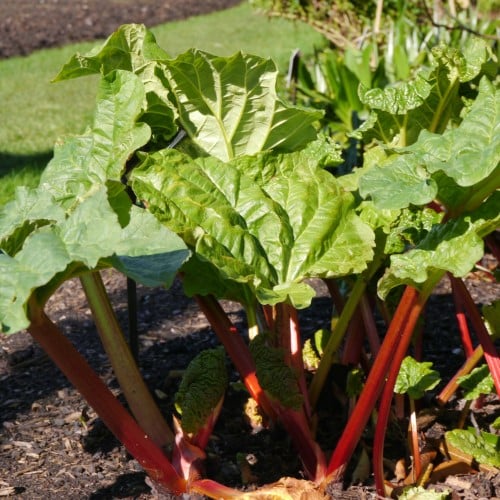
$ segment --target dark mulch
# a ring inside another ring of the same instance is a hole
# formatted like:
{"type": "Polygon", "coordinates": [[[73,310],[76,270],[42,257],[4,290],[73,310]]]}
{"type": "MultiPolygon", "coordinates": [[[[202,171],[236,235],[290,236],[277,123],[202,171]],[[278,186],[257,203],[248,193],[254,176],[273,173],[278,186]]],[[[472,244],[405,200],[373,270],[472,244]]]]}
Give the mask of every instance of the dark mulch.
{"type": "Polygon", "coordinates": [[[105,38],[123,23],[144,23],[149,27],[170,21],[184,19],[190,16],[203,14],[240,4],[243,0],[142,0],[138,1],[124,0],[0,0],[0,59],[18,55],[26,55],[37,49],[59,46],[63,44],[105,38]]]}
{"type": "MultiPolygon", "coordinates": [[[[147,500],[157,498],[150,488],[140,467],[104,427],[93,411],[25,332],[8,337],[0,337],[0,495],[29,500],[42,499],[110,499],[119,498],[147,500]]],[[[124,22],[143,22],[150,26],[167,21],[238,4],[236,0],[197,1],[193,0],[109,0],[64,1],[60,0],[0,0],[0,57],[26,54],[38,48],[54,46],[70,41],[103,38],[124,22]]],[[[172,413],[172,395],[179,382],[179,373],[198,351],[218,344],[203,316],[192,301],[183,295],[180,285],[176,283],[170,290],[138,288],[140,347],[139,364],[146,380],[166,416],[172,413]]],[[[300,477],[300,467],[285,435],[278,429],[253,433],[243,414],[244,395],[233,387],[229,391],[224,409],[208,449],[207,472],[210,477],[238,487],[245,487],[246,483],[266,484],[287,475],[300,477]]],[[[72,281],[63,285],[49,302],[46,310],[120,398],[120,393],[109,364],[103,352],[78,281],[72,281]]],[[[429,302],[429,320],[425,326],[426,355],[445,376],[451,375],[464,362],[458,340],[449,288],[444,284],[429,302]]],[[[500,496],[500,479],[484,473],[450,477],[444,486],[453,491],[454,499],[474,499],[500,496]]],[[[301,313],[301,325],[305,335],[328,325],[331,309],[324,288],[318,286],[319,295],[310,311],[301,313]]],[[[120,322],[127,328],[125,279],[117,273],[106,272],[105,281],[120,322]]],[[[477,303],[488,303],[500,297],[500,286],[471,278],[468,282],[477,303]]],[[[347,490],[336,494],[335,498],[375,498],[371,486],[350,486],[347,490]]],[[[488,401],[480,418],[490,419],[499,408],[498,398],[488,401]]],[[[341,429],[335,424],[322,426],[332,447],[341,429]]],[[[224,303],[236,325],[242,322],[241,312],[234,304],[224,303]]],[[[342,415],[342,408],[337,406],[337,413],[342,415]]]]}

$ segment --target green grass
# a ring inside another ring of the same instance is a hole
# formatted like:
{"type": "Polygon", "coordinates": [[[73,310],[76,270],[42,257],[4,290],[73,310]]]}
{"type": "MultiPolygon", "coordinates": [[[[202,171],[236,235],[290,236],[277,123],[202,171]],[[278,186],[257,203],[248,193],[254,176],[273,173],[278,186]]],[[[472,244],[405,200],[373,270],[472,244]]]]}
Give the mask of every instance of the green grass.
{"type": "MultiPolygon", "coordinates": [[[[73,44],[60,48],[39,51],[27,57],[19,57],[0,61],[0,205],[11,199],[17,185],[36,185],[41,171],[50,158],[54,143],[60,137],[71,133],[78,134],[91,122],[98,77],[90,77],[56,83],[49,83],[65,62],[76,52],[86,52],[101,42],[73,44]]],[[[266,57],[273,58],[282,72],[286,71],[289,56],[293,49],[299,48],[306,54],[323,45],[323,38],[308,26],[279,19],[269,19],[256,13],[246,2],[234,8],[177,22],[168,23],[153,28],[159,44],[173,57],[193,47],[220,55],[229,55],[240,50],[266,57]]]]}

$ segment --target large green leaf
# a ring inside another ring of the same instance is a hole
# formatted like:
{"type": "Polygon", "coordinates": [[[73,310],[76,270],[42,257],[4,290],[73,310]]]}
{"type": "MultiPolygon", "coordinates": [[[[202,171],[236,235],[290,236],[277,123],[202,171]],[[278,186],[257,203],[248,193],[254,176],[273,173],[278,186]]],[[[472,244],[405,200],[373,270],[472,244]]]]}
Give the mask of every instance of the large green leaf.
{"type": "Polygon", "coordinates": [[[408,284],[420,289],[430,278],[449,272],[458,277],[463,276],[471,270],[484,253],[484,246],[483,237],[493,231],[500,223],[500,191],[497,191],[475,212],[433,227],[426,237],[414,248],[405,253],[392,255],[390,266],[379,282],[378,287],[379,294],[384,297],[392,288],[404,284],[408,284]]]}
{"type": "Polygon", "coordinates": [[[278,72],[276,66],[271,60],[240,53],[228,58],[219,57],[197,50],[190,50],[167,64],[167,78],[175,100],[182,126],[193,140],[207,153],[224,161],[243,155],[252,154],[268,149],[294,150],[306,144],[317,136],[312,123],[321,117],[321,113],[289,107],[278,98],[276,91],[278,72]]]}
{"type": "Polygon", "coordinates": [[[109,180],[120,180],[128,158],[137,149],[148,142],[150,135],[150,129],[145,123],[137,123],[137,119],[140,114],[144,97],[144,87],[139,78],[130,72],[117,71],[111,73],[102,79],[99,88],[93,127],[83,135],[70,138],[55,147],[54,157],[43,172],[40,184],[58,199],[72,201],[76,198],[83,197],[93,184],[103,184],[109,180]]]}
{"type": "MultiPolygon", "coordinates": [[[[177,271],[189,254],[182,240],[163,226],[149,213],[136,207],[129,207],[128,224],[122,228],[117,214],[108,201],[108,193],[105,186],[96,185],[74,209],[68,210],[63,218],[33,229],[23,242],[22,247],[15,255],[0,254],[0,269],[2,273],[0,288],[0,328],[7,333],[13,333],[30,325],[26,309],[27,301],[35,290],[45,286],[53,290],[62,282],[72,276],[74,272],[104,267],[115,263],[118,268],[135,279],[146,284],[169,284],[177,271]]],[[[58,205],[42,193],[41,199],[50,205],[58,205]]],[[[15,222],[19,226],[23,227],[23,222],[15,222]]],[[[9,238],[4,243],[9,245],[9,238]]],[[[12,237],[18,237],[14,232],[12,237]]]]}
{"type": "Polygon", "coordinates": [[[184,239],[196,252],[199,258],[213,264],[225,278],[251,285],[261,302],[271,304],[287,301],[298,307],[304,307],[310,303],[314,292],[301,281],[310,276],[334,277],[362,271],[373,256],[374,236],[372,230],[358,218],[354,210],[354,197],[343,191],[334,177],[315,164],[310,156],[301,152],[280,155],[271,153],[237,159],[225,164],[214,158],[202,158],[195,160],[177,151],[163,150],[148,157],[132,176],[134,190],[160,220],[184,239]]]}
{"type": "Polygon", "coordinates": [[[136,71],[152,61],[165,59],[169,56],[157,44],[154,36],[144,25],[134,24],[130,24],[122,26],[115,32],[100,46],[96,47],[86,54],[75,54],[63,67],[53,81],[59,81],[98,73],[107,74],[112,71],[118,69],[130,71],[136,71]]]}
{"type": "Polygon", "coordinates": [[[470,110],[458,127],[439,135],[423,131],[415,144],[390,157],[378,167],[371,167],[361,177],[359,183],[360,192],[363,197],[370,196],[379,207],[390,209],[407,207],[411,204],[422,205],[438,198],[450,207],[458,207],[465,204],[473,194],[481,193],[484,198],[500,186],[499,164],[500,156],[500,92],[484,77],[480,82],[479,93],[470,110]]]}
{"type": "Polygon", "coordinates": [[[52,195],[48,192],[35,189],[29,189],[22,186],[17,188],[15,198],[0,209],[0,248],[9,255],[13,255],[19,251],[26,237],[37,227],[45,225],[51,222],[63,221],[65,215],[64,210],[52,202],[52,195]]]}
{"type": "Polygon", "coordinates": [[[134,280],[148,286],[170,286],[179,269],[189,256],[189,252],[180,238],[158,222],[156,218],[148,212],[132,205],[130,213],[130,222],[121,232],[120,238],[114,248],[114,255],[111,260],[113,266],[134,280]]]}
{"type": "Polygon", "coordinates": [[[147,123],[155,133],[160,133],[166,137],[171,137],[177,129],[174,122],[175,112],[170,102],[168,84],[165,80],[163,65],[168,56],[157,44],[154,35],[142,25],[129,24],[122,26],[106,40],[102,46],[96,48],[84,55],[77,53],[63,67],[54,80],[58,81],[98,73],[106,75],[115,70],[123,70],[137,74],[143,83],[145,91],[145,99],[143,103],[144,112],[141,117],[141,121],[147,123]]]}

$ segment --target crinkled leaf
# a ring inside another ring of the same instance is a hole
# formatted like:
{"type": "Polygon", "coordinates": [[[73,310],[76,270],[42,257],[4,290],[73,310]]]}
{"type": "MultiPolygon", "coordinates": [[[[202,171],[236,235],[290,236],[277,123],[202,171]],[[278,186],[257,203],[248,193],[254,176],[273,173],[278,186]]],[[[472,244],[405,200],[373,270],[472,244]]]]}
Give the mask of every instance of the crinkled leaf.
{"type": "Polygon", "coordinates": [[[203,351],[192,360],[185,371],[178,391],[175,397],[175,407],[182,417],[182,428],[184,432],[195,434],[205,426],[212,413],[219,403],[227,388],[228,380],[224,351],[221,347],[203,351]]]}
{"type": "Polygon", "coordinates": [[[494,388],[494,383],[488,365],[486,363],[480,367],[475,368],[470,374],[459,377],[457,381],[459,385],[464,391],[463,397],[467,400],[473,400],[484,394],[489,394],[493,392],[494,388]]]}
{"type": "Polygon", "coordinates": [[[294,150],[306,144],[317,136],[312,124],[321,117],[321,113],[289,107],[278,98],[276,91],[278,72],[276,66],[271,60],[240,53],[228,58],[219,57],[197,50],[191,50],[168,62],[167,69],[167,77],[176,102],[182,126],[196,143],[209,154],[224,161],[240,156],[252,154],[267,149],[294,150]]]}
{"type": "Polygon", "coordinates": [[[193,159],[175,150],[163,150],[148,157],[141,166],[135,169],[132,177],[134,190],[156,216],[195,249],[200,259],[211,262],[221,273],[222,277],[251,285],[261,302],[271,304],[287,301],[299,307],[307,307],[313,295],[312,289],[301,282],[304,278],[314,276],[340,276],[362,271],[373,255],[374,235],[370,228],[359,219],[354,210],[354,200],[351,194],[343,192],[333,176],[314,165],[313,160],[299,152],[283,155],[265,154],[254,157],[244,157],[225,164],[214,158],[193,159]]]}
{"type": "Polygon", "coordinates": [[[144,87],[138,77],[125,71],[116,71],[108,75],[101,80],[98,94],[93,127],[83,135],[70,138],[61,144],[56,145],[54,157],[43,172],[40,184],[58,199],[72,201],[77,197],[83,196],[94,183],[103,184],[109,180],[120,180],[127,161],[134,151],[148,142],[150,135],[150,129],[145,123],[137,123],[144,97],[144,87]]]}
{"type": "Polygon", "coordinates": [[[418,160],[431,174],[440,171],[453,179],[458,185],[463,187],[472,186],[489,177],[498,167],[500,160],[500,90],[495,91],[493,84],[484,77],[480,83],[478,96],[468,113],[459,127],[441,135],[423,131],[418,142],[408,149],[416,154],[418,160]]]}
{"type": "Polygon", "coordinates": [[[169,56],[157,44],[154,36],[144,25],[136,24],[128,24],[122,26],[108,38],[100,47],[96,47],[86,54],[75,54],[63,67],[53,81],[59,81],[97,73],[107,74],[112,71],[118,69],[130,71],[136,71],[150,61],[165,59],[169,56]]]}
{"type": "Polygon", "coordinates": [[[429,278],[450,271],[454,276],[461,277],[468,273],[481,258],[484,252],[484,243],[482,238],[496,228],[500,222],[500,192],[496,192],[478,209],[471,215],[463,216],[440,225],[435,225],[425,238],[414,248],[403,254],[392,255],[390,266],[378,284],[378,293],[384,298],[392,288],[406,283],[419,289],[429,278]]]}
{"type": "Polygon", "coordinates": [[[410,204],[421,205],[431,201],[436,197],[442,199],[450,206],[461,206],[471,194],[470,190],[465,191],[460,188],[474,186],[477,191],[479,182],[485,197],[500,186],[499,164],[500,156],[500,91],[496,91],[488,80],[482,79],[480,86],[480,91],[469,112],[458,127],[441,134],[432,134],[424,130],[417,142],[397,155],[392,156],[378,168],[373,166],[360,178],[360,192],[363,197],[370,196],[380,208],[403,208],[410,204]]]}
{"type": "Polygon", "coordinates": [[[473,456],[476,461],[480,464],[485,464],[500,468],[500,437],[496,435],[482,431],[478,436],[474,428],[470,428],[466,430],[462,429],[456,429],[445,433],[445,438],[446,442],[468,454],[473,456]]]}
{"type": "Polygon", "coordinates": [[[428,171],[419,163],[415,162],[415,157],[406,154],[390,157],[386,162],[377,167],[372,168],[366,171],[359,180],[359,188],[361,196],[365,197],[369,196],[380,209],[391,209],[404,208],[410,205],[423,205],[434,199],[438,192],[438,187],[428,171]]]}
{"type": "Polygon", "coordinates": [[[433,389],[440,381],[439,373],[435,370],[431,369],[433,362],[419,362],[410,356],[408,356],[403,359],[396,381],[394,391],[400,394],[408,394],[408,396],[415,400],[422,398],[426,391],[433,389]]]}
{"type": "Polygon", "coordinates": [[[390,144],[394,142],[400,146],[406,146],[414,143],[423,129],[442,134],[450,120],[458,118],[463,105],[458,92],[460,82],[470,81],[480,73],[481,67],[489,55],[487,44],[481,40],[475,40],[465,48],[463,53],[448,47],[441,47],[433,49],[434,67],[430,70],[421,70],[412,81],[381,89],[360,88],[360,98],[373,112],[369,120],[358,129],[356,136],[362,136],[365,142],[375,139],[390,144]]]}
{"type": "Polygon", "coordinates": [[[249,344],[250,351],[256,365],[256,373],[260,384],[266,393],[274,399],[280,401],[286,408],[300,409],[303,403],[303,397],[299,390],[297,378],[292,369],[284,363],[284,349],[273,347],[269,344],[265,334],[260,333],[249,344]]]}
{"type": "Polygon", "coordinates": [[[371,88],[360,85],[359,92],[361,101],[372,109],[383,111],[393,115],[401,115],[422,105],[429,95],[431,91],[431,85],[427,79],[425,74],[422,72],[416,75],[415,80],[384,88],[371,88]]]}

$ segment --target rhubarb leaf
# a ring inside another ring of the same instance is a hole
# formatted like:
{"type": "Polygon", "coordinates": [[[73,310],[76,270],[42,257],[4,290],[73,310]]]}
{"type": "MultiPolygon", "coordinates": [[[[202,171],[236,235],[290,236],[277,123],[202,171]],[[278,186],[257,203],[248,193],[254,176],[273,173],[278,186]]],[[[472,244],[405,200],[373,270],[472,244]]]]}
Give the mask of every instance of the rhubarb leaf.
{"type": "Polygon", "coordinates": [[[494,388],[494,384],[493,379],[487,364],[485,364],[472,370],[470,374],[459,377],[457,381],[459,386],[464,390],[463,398],[467,400],[474,400],[483,394],[489,394],[493,392],[494,388]]]}
{"type": "Polygon", "coordinates": [[[256,371],[257,377],[262,387],[270,397],[280,402],[283,406],[297,410],[300,409],[303,403],[303,397],[299,390],[298,381],[291,367],[284,362],[284,351],[280,348],[273,347],[269,343],[266,335],[261,333],[252,340],[249,345],[250,351],[256,365],[256,371]]]}
{"type": "Polygon", "coordinates": [[[365,197],[370,196],[379,208],[393,209],[406,207],[411,204],[422,205],[438,198],[450,207],[460,207],[478,192],[485,198],[491,193],[500,187],[499,165],[500,157],[500,92],[484,77],[479,85],[479,93],[470,110],[458,127],[437,135],[424,130],[415,144],[390,157],[379,167],[370,168],[361,177],[359,186],[361,195],[365,197]]]}
{"type": "Polygon", "coordinates": [[[199,158],[195,160],[175,150],[164,150],[151,155],[132,173],[133,189],[162,223],[181,236],[196,253],[199,259],[208,261],[218,269],[223,278],[250,284],[261,303],[268,304],[288,302],[298,307],[306,307],[315,293],[302,280],[308,277],[329,277],[342,276],[362,271],[373,256],[374,236],[372,230],[356,215],[353,195],[343,191],[333,176],[316,165],[307,154],[300,152],[281,155],[266,153],[252,157],[243,157],[225,164],[214,158],[199,158]]]}
{"type": "MultiPolygon", "coordinates": [[[[128,225],[122,228],[117,214],[108,201],[108,193],[105,187],[97,185],[74,209],[68,209],[63,219],[50,222],[35,228],[26,236],[18,252],[12,255],[0,254],[0,266],[3,278],[0,287],[0,324],[3,332],[13,333],[29,325],[26,307],[27,301],[35,290],[45,288],[48,292],[39,294],[46,299],[63,281],[84,270],[107,267],[113,263],[125,273],[141,282],[156,285],[170,283],[178,269],[188,256],[188,251],[180,238],[158,223],[154,216],[136,207],[129,207],[128,225]],[[140,268],[147,263],[148,268],[140,268]]],[[[47,198],[42,188],[31,193],[41,192],[41,199],[54,205],[54,198],[47,198]]],[[[8,237],[0,248],[11,247],[8,237]]],[[[17,246],[19,233],[14,232],[10,238],[16,238],[17,246]]],[[[46,213],[52,212],[50,208],[46,206],[46,213]]],[[[26,193],[21,189],[20,197],[26,193]]],[[[60,211],[52,210],[59,216],[60,211]]]]}
{"type": "Polygon", "coordinates": [[[274,63],[269,59],[238,53],[228,58],[218,57],[199,50],[190,50],[167,64],[166,75],[175,100],[182,126],[193,140],[210,155],[226,161],[239,156],[253,154],[266,149],[295,150],[305,145],[316,137],[316,132],[312,124],[321,117],[321,113],[290,107],[280,100],[276,91],[278,71],[274,63]]]}
{"type": "Polygon", "coordinates": [[[102,45],[94,48],[86,54],[75,54],[63,67],[53,81],[59,81],[99,73],[105,75],[116,69],[135,71],[141,68],[149,62],[168,58],[168,54],[157,45],[154,35],[141,24],[130,24],[122,26],[105,40],[102,45]]]}
{"type": "Polygon", "coordinates": [[[381,297],[385,297],[392,288],[403,284],[407,284],[419,288],[430,278],[447,271],[457,277],[461,277],[468,273],[481,258],[484,252],[484,246],[483,237],[496,229],[500,223],[500,213],[497,209],[500,205],[500,190],[491,195],[482,206],[472,213],[433,227],[416,247],[402,254],[391,255],[390,266],[378,284],[378,292],[381,297]]]}
{"type": "Polygon", "coordinates": [[[83,135],[70,138],[55,147],[54,156],[42,174],[40,185],[58,199],[70,205],[76,198],[80,198],[96,184],[103,184],[110,180],[120,181],[127,161],[134,152],[150,140],[150,127],[143,123],[137,123],[138,116],[140,115],[144,98],[144,88],[138,77],[131,73],[123,71],[117,71],[111,73],[102,79],[99,87],[93,127],[83,135]]]}
{"type": "Polygon", "coordinates": [[[184,374],[180,385],[175,397],[175,405],[176,409],[182,417],[182,428],[185,433],[195,434],[203,428],[224,395],[228,384],[228,377],[225,362],[225,355],[222,347],[203,351],[190,362],[184,374]]]}
{"type": "Polygon", "coordinates": [[[396,381],[394,391],[399,394],[408,394],[408,396],[415,400],[421,399],[424,395],[426,391],[433,389],[440,381],[439,373],[435,370],[431,369],[432,362],[419,362],[410,356],[408,356],[403,359],[396,381]]]}
{"type": "Polygon", "coordinates": [[[371,116],[356,132],[356,136],[361,136],[366,143],[374,139],[387,144],[395,143],[400,146],[407,146],[414,143],[423,129],[436,133],[442,133],[450,120],[457,120],[463,105],[458,93],[460,82],[467,82],[479,75],[483,64],[490,55],[487,43],[483,40],[474,39],[465,46],[462,52],[452,48],[441,46],[433,49],[433,66],[430,70],[422,69],[413,80],[381,89],[360,87],[360,100],[373,111],[371,116]]]}
{"type": "Polygon", "coordinates": [[[478,435],[473,427],[466,430],[462,429],[455,429],[445,433],[445,441],[453,447],[457,448],[470,455],[480,464],[485,464],[500,468],[500,456],[499,452],[500,446],[500,437],[483,431],[478,435]]]}
{"type": "Polygon", "coordinates": [[[17,188],[15,198],[0,209],[0,248],[9,255],[14,255],[20,250],[25,239],[35,228],[54,222],[62,221],[65,217],[64,210],[59,206],[53,203],[51,194],[45,191],[41,191],[36,189],[30,189],[23,186],[17,188]]]}

